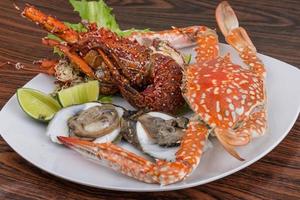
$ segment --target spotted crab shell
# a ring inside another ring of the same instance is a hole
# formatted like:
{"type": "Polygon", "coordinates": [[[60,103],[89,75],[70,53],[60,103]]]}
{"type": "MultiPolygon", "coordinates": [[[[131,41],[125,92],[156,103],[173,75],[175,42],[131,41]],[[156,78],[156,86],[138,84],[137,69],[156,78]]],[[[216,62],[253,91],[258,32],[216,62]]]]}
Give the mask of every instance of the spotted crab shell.
{"type": "Polygon", "coordinates": [[[256,107],[263,104],[265,100],[265,92],[263,80],[253,72],[238,65],[232,64],[228,56],[221,58],[222,57],[200,64],[202,65],[196,64],[189,66],[187,70],[186,70],[184,95],[190,106],[206,123],[212,127],[233,128],[238,124],[236,123],[243,121],[253,110],[256,107]]]}

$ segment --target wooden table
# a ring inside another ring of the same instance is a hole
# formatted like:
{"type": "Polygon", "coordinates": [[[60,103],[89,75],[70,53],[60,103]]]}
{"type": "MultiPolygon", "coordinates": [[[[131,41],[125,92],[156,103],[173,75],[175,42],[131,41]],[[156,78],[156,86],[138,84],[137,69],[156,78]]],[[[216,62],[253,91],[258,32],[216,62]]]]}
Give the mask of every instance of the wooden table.
{"type": "MultiPolygon", "coordinates": [[[[135,193],[117,192],[92,188],[72,183],[52,176],[27,162],[12,150],[3,139],[0,139],[0,199],[18,199],[22,200],[29,199],[110,199],[114,198],[119,199],[127,198],[134,199],[249,199],[300,199],[300,122],[299,118],[289,134],[278,147],[266,156],[254,164],[230,176],[208,184],[188,189],[170,192],[150,193],[135,193]]],[[[300,15],[300,0],[278,1],[268,0],[254,1],[240,0],[231,2],[239,17],[241,24],[246,27],[253,41],[260,53],[266,54],[296,66],[300,66],[300,15]]],[[[114,8],[114,12],[122,28],[136,27],[140,28],[149,27],[156,31],[168,28],[172,25],[177,27],[199,24],[204,24],[211,27],[216,27],[214,12],[217,2],[208,0],[204,1],[188,0],[184,1],[156,0],[147,1],[137,0],[120,1],[112,0],[106,2],[114,8]]],[[[10,0],[1,0],[0,5],[0,63],[7,61],[18,61],[29,65],[35,60],[51,55],[51,50],[41,44],[41,38],[46,33],[30,22],[22,18],[14,8],[10,0]]],[[[20,87],[37,74],[33,72],[17,71],[9,67],[3,67],[0,71],[0,109],[16,91],[20,87]]],[[[66,21],[77,22],[79,19],[65,0],[54,1],[46,0],[40,1],[26,0],[26,2],[34,4],[44,11],[66,21]]],[[[24,2],[17,1],[21,6],[24,2]]]]}

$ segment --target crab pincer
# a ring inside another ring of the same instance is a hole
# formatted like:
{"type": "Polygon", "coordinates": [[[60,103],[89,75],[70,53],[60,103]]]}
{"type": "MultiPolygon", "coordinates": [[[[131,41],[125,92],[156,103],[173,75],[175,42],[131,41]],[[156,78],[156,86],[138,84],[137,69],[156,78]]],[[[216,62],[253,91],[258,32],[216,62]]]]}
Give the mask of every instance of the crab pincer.
{"type": "Polygon", "coordinates": [[[203,148],[208,135],[205,125],[193,122],[191,122],[181,143],[180,149],[176,155],[176,161],[170,162],[159,160],[155,163],[151,162],[112,143],[106,143],[98,144],[74,138],[59,136],[58,139],[61,143],[78,152],[84,156],[92,159],[100,164],[108,167],[123,174],[147,183],[157,183],[162,185],[166,185],[180,181],[192,172],[196,168],[199,163],[203,148]]]}

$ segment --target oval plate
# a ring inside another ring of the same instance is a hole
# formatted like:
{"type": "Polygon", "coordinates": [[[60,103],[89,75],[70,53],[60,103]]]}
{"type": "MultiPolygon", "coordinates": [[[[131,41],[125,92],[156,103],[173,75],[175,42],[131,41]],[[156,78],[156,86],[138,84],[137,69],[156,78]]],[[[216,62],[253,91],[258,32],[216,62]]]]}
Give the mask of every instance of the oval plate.
{"type": "MultiPolygon", "coordinates": [[[[0,115],[0,132],[5,141],[22,157],[36,166],[56,176],[81,184],[101,188],[113,190],[142,192],[140,191],[164,191],[181,189],[195,186],[207,183],[221,178],[243,169],[261,158],[268,153],[282,141],[292,127],[296,120],[300,110],[300,70],[288,64],[264,55],[259,55],[265,64],[267,69],[267,76],[268,114],[268,131],[263,137],[255,139],[248,145],[237,149],[240,154],[246,161],[240,162],[228,154],[220,145],[216,140],[212,140],[214,147],[205,152],[197,169],[187,178],[183,181],[178,183],[162,187],[159,185],[143,183],[115,172],[106,167],[100,166],[83,158],[77,153],[61,145],[52,143],[49,138],[45,135],[46,125],[32,120],[20,108],[15,94],[2,109],[0,115]]],[[[40,74],[25,85],[27,87],[37,89],[48,93],[52,92],[54,87],[53,78],[40,74]]],[[[237,54],[227,45],[221,44],[221,55],[230,52],[235,63],[241,64],[237,54]]],[[[114,102],[130,108],[129,104],[120,98],[115,98],[114,102]]],[[[191,48],[184,49],[184,53],[193,53],[191,48]]]]}

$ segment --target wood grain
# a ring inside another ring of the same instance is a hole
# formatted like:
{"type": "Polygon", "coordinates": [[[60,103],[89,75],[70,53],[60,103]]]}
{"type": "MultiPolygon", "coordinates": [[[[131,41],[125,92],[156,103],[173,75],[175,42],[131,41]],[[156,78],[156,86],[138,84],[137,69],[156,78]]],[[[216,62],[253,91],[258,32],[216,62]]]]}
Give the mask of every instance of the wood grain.
{"type": "MultiPolygon", "coordinates": [[[[150,193],[138,193],[116,192],[92,188],[72,183],[55,177],[33,166],[18,155],[0,138],[0,199],[24,200],[29,199],[79,199],[83,200],[92,199],[225,199],[300,199],[300,118],[297,122],[283,142],[264,158],[252,165],[230,176],[208,184],[188,189],[170,192],[150,193]]],[[[247,28],[253,41],[260,53],[266,54],[300,67],[300,15],[300,0],[290,0],[278,1],[268,0],[254,1],[240,0],[230,2],[237,12],[242,25],[247,28]]],[[[160,30],[168,28],[172,25],[178,27],[197,24],[204,24],[211,27],[216,27],[214,16],[214,10],[218,2],[208,0],[204,1],[188,0],[183,1],[167,0],[111,0],[107,3],[113,7],[117,18],[123,28],[129,28],[133,27],[142,28],[149,27],[154,30],[160,30]]],[[[41,38],[45,33],[33,24],[22,18],[14,8],[9,0],[1,0],[0,5],[0,63],[7,61],[18,61],[30,65],[33,60],[50,56],[52,51],[40,44],[41,38]]],[[[14,94],[16,90],[32,78],[36,73],[15,70],[7,66],[0,69],[0,108],[2,108],[9,98],[14,94]]],[[[34,4],[46,12],[58,17],[63,20],[76,22],[80,19],[72,10],[69,4],[63,0],[56,1],[44,0],[40,1],[28,0],[26,2],[34,4]]],[[[21,6],[25,1],[16,1],[21,6]]]]}

